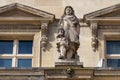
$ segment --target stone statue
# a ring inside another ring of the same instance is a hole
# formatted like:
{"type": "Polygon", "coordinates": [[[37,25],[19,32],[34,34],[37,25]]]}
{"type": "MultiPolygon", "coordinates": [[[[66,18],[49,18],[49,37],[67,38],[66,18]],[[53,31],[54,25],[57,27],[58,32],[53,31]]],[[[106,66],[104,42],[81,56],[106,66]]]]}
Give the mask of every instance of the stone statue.
{"type": "Polygon", "coordinates": [[[58,51],[60,54],[59,59],[75,59],[80,57],[77,55],[77,49],[78,49],[80,44],[79,42],[80,26],[78,18],[74,15],[74,11],[72,7],[70,6],[66,6],[65,11],[64,9],[64,13],[59,22],[58,32],[57,37],[57,45],[58,51]]]}

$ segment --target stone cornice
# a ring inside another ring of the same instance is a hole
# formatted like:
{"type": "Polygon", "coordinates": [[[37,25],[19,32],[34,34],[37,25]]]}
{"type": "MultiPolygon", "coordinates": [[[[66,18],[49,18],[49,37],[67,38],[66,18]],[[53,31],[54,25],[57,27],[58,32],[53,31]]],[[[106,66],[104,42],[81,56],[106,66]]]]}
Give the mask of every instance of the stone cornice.
{"type": "Polygon", "coordinates": [[[16,21],[14,22],[19,21],[50,21],[52,20],[48,18],[47,20],[47,18],[35,17],[0,17],[0,21],[16,21]]]}
{"type": "Polygon", "coordinates": [[[105,80],[105,79],[107,80],[111,78],[114,80],[113,78],[120,78],[119,75],[120,77],[120,69],[108,68],[84,68],[74,69],[75,72],[73,76],[71,77],[66,74],[66,68],[57,68],[51,67],[53,68],[1,68],[0,71],[0,79],[5,79],[7,77],[14,79],[27,79],[29,78],[35,80],[33,79],[48,80],[50,79],[59,80],[63,79],[70,80],[68,79],[72,80],[76,80],[80,79],[87,80],[105,80]],[[23,76],[25,77],[20,77],[23,76]]]}
{"type": "Polygon", "coordinates": [[[40,25],[27,24],[0,24],[0,29],[40,29],[40,25]]]}
{"type": "Polygon", "coordinates": [[[95,69],[94,71],[94,75],[97,76],[120,76],[120,69],[108,68],[104,69],[100,68],[102,69],[95,69]]]}
{"type": "Polygon", "coordinates": [[[99,28],[97,29],[120,29],[120,26],[118,25],[102,25],[97,27],[99,28]]]}

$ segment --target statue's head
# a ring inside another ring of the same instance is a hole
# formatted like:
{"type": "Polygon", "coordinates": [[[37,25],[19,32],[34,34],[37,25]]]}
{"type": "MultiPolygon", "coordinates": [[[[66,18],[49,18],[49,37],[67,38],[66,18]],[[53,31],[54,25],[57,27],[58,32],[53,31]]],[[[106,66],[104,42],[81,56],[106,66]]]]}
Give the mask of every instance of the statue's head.
{"type": "Polygon", "coordinates": [[[66,6],[64,12],[65,15],[73,15],[74,13],[74,11],[72,7],[70,6],[66,6]]]}

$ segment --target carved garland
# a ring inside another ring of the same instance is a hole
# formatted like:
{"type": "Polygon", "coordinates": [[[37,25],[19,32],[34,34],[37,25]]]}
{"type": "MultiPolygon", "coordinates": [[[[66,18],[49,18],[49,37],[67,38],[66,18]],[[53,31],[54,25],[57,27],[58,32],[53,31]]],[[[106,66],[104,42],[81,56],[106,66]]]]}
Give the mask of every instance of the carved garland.
{"type": "Polygon", "coordinates": [[[93,49],[93,51],[96,51],[98,47],[98,28],[97,23],[91,23],[92,35],[92,41],[91,45],[93,49]]]}
{"type": "Polygon", "coordinates": [[[41,46],[43,51],[47,50],[46,49],[46,46],[48,38],[47,36],[48,30],[48,23],[42,23],[41,26],[41,38],[42,36],[41,42],[41,46]]]}

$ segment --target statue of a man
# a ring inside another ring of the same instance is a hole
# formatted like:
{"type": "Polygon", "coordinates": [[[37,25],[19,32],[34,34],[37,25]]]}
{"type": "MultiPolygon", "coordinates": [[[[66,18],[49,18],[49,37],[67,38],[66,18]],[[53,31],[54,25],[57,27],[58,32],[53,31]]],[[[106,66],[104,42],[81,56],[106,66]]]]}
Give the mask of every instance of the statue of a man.
{"type": "Polygon", "coordinates": [[[72,7],[70,6],[66,6],[65,11],[64,9],[64,13],[60,20],[58,29],[57,42],[58,40],[57,45],[58,51],[60,54],[59,59],[74,59],[78,58],[77,52],[77,48],[78,49],[80,44],[79,41],[80,27],[78,18],[74,15],[74,11],[72,7]]]}

